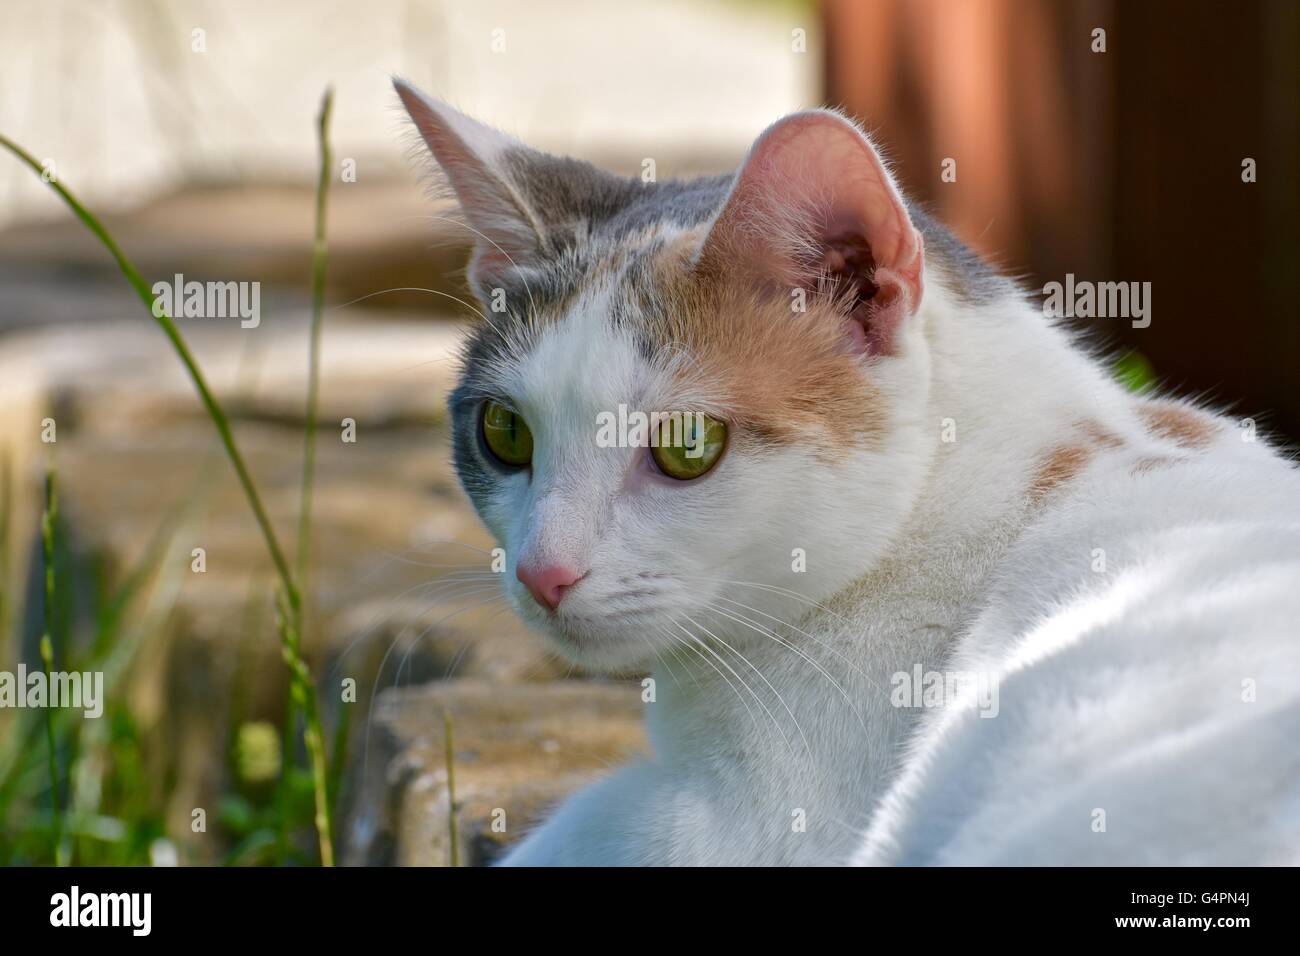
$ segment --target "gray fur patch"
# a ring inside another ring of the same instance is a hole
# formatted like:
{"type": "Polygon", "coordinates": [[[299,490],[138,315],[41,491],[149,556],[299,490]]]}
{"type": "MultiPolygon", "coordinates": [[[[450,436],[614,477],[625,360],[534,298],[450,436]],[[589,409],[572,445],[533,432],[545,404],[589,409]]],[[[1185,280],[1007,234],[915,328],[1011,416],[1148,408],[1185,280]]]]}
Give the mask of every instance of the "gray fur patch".
{"type": "MultiPolygon", "coordinates": [[[[619,243],[662,224],[688,228],[709,222],[721,209],[734,181],[735,173],[691,179],[644,183],[637,179],[616,177],[586,162],[522,149],[508,151],[503,161],[504,170],[548,229],[544,242],[555,260],[557,274],[541,292],[567,297],[572,294],[595,259],[612,254],[619,243]]],[[[916,203],[905,199],[911,219],[923,238],[927,254],[939,265],[963,301],[980,304],[1007,294],[1008,281],[916,203]]]]}

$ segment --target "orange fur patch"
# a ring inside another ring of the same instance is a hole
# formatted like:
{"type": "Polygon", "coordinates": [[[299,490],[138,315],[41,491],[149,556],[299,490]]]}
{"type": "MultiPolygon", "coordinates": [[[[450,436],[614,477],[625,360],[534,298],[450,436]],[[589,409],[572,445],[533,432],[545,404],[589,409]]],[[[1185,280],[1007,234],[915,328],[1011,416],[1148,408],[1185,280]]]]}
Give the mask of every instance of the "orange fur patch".
{"type": "Polygon", "coordinates": [[[1138,411],[1150,430],[1157,436],[1186,448],[1203,448],[1211,442],[1217,430],[1217,426],[1213,419],[1172,402],[1148,401],[1139,406],[1138,411]]]}
{"type": "Polygon", "coordinates": [[[809,293],[804,313],[792,309],[793,298],[776,293],[766,296],[716,273],[687,271],[687,242],[669,247],[659,268],[666,303],[646,331],[651,341],[668,352],[684,349],[695,361],[684,366],[683,374],[702,383],[726,404],[724,414],[759,440],[774,444],[811,443],[832,456],[879,439],[888,420],[879,390],[871,384],[859,356],[851,351],[842,318],[830,303],[809,293]]]}
{"type": "Polygon", "coordinates": [[[1039,467],[1029,488],[1029,494],[1032,500],[1039,500],[1058,487],[1076,477],[1093,459],[1095,449],[1086,445],[1063,445],[1053,449],[1039,467]]]}
{"type": "Polygon", "coordinates": [[[1040,500],[1056,488],[1072,480],[1088,466],[1100,450],[1120,448],[1124,445],[1123,439],[1095,421],[1085,420],[1076,424],[1076,429],[1082,436],[1081,440],[1058,446],[1052,449],[1039,466],[1029,487],[1029,495],[1032,500],[1040,500]]]}
{"type": "Polygon", "coordinates": [[[1089,439],[1093,445],[1106,448],[1120,448],[1124,443],[1122,438],[1106,429],[1099,423],[1090,420],[1086,420],[1080,423],[1079,427],[1089,439]]]}

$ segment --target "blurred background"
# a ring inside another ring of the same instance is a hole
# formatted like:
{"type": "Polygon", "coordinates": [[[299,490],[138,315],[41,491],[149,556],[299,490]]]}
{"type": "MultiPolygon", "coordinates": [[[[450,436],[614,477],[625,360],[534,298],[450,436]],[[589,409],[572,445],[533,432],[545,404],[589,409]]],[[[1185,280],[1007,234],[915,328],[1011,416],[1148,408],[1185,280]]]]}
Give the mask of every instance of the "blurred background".
{"type": "MultiPolygon", "coordinates": [[[[785,112],[821,104],[841,105],[876,133],[908,191],[1029,290],[1066,278],[1152,283],[1150,327],[1104,318],[1079,323],[1136,388],[1158,383],[1226,405],[1288,442],[1299,438],[1300,6],[1286,0],[1233,3],[1010,0],[650,0],[284,2],[8,0],[0,18],[0,127],[97,213],[146,278],[260,282],[262,320],[177,319],[234,424],[282,541],[292,547],[299,506],[317,145],[314,125],[323,89],[334,88],[318,458],[305,640],[325,719],[339,860],[349,863],[451,863],[454,830],[460,863],[487,863],[539,810],[641,745],[637,686],[571,673],[514,622],[483,577],[490,547],[450,473],[442,406],[461,323],[466,239],[426,197],[389,78],[394,73],[534,145],[634,175],[652,158],[661,178],[732,169],[764,126],[785,112]],[[444,711],[455,724],[456,799],[449,796],[444,711]]],[[[273,621],[271,563],[211,427],[167,343],[97,241],[29,168],[0,152],[0,670],[40,667],[39,637],[49,629],[58,665],[104,671],[111,687],[100,720],[0,708],[0,863],[315,863],[310,778],[273,621]],[[52,469],[59,495],[52,537],[54,601],[44,602],[43,481],[52,469]]]]}

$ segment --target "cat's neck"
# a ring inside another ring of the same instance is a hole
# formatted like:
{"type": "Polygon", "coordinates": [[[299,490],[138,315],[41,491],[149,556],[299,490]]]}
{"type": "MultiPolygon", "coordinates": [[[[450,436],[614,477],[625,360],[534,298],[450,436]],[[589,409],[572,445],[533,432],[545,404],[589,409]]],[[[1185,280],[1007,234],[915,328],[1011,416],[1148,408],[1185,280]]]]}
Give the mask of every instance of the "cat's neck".
{"type": "Polygon", "coordinates": [[[923,538],[930,549],[949,550],[954,542],[1005,534],[1034,515],[1033,505],[1066,475],[1053,471],[1054,456],[1088,450],[1130,430],[1133,413],[1133,400],[1102,368],[1071,342],[1068,335],[1021,298],[1011,296],[985,305],[961,306],[940,290],[936,307],[929,312],[925,329],[931,361],[931,385],[925,423],[937,434],[929,476],[909,522],[910,535],[923,538]]]}

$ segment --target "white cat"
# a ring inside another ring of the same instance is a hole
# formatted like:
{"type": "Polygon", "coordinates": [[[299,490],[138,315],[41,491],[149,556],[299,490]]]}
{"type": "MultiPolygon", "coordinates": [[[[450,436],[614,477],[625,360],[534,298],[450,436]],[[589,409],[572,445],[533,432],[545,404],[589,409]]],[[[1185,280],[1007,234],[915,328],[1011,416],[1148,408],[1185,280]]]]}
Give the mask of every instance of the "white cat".
{"type": "MultiPolygon", "coordinates": [[[[508,864],[901,864],[1300,863],[1300,475],[1250,429],[1187,404],[1130,394],[1034,305],[901,196],[874,148],[856,126],[833,111],[795,113],[764,131],[736,176],[645,184],[531,150],[398,82],[398,92],[478,238],[469,274],[485,318],[467,344],[461,383],[452,397],[457,469],[481,516],[508,554],[507,592],[521,615],[548,633],[561,653],[591,669],[653,668],[653,701],[645,707],[652,754],[572,796],[510,853],[508,864]],[[705,414],[690,443],[610,448],[596,441],[598,418],[620,407],[705,414]]],[[[1248,317],[1223,317],[1226,334],[1249,334],[1248,317]]]]}

